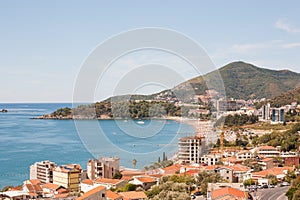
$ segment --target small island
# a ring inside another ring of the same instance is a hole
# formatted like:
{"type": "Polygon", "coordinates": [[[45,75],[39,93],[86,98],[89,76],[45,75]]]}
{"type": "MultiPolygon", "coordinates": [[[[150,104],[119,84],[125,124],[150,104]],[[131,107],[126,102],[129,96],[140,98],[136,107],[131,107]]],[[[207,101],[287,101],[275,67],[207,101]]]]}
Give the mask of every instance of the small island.
{"type": "Polygon", "coordinates": [[[5,109],[2,109],[1,112],[3,113],[7,113],[9,111],[5,109]]]}

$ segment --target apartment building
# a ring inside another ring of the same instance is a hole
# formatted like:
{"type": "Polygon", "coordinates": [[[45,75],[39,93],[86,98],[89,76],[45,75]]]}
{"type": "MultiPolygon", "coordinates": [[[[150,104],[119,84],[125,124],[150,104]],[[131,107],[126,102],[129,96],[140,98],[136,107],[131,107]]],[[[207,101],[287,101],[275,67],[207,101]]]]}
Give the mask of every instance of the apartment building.
{"type": "Polygon", "coordinates": [[[53,170],[57,165],[53,162],[48,161],[50,160],[44,160],[46,161],[37,162],[30,166],[30,179],[32,180],[37,179],[41,181],[41,183],[45,184],[46,183],[53,183],[53,170]]]}
{"type": "Polygon", "coordinates": [[[113,178],[114,175],[119,172],[120,163],[120,159],[119,158],[107,157],[102,157],[104,158],[94,159],[90,159],[87,163],[87,175],[89,179],[94,180],[100,178],[113,178]]]}
{"type": "Polygon", "coordinates": [[[188,163],[200,163],[201,161],[201,155],[203,154],[205,146],[205,142],[204,137],[192,136],[194,137],[186,137],[180,138],[178,143],[179,145],[178,158],[181,162],[188,163]]]}
{"type": "Polygon", "coordinates": [[[79,191],[79,184],[80,174],[82,169],[81,169],[80,165],[74,164],[70,164],[72,165],[64,165],[54,168],[53,173],[53,183],[64,187],[68,189],[70,191],[75,191],[75,192],[79,191]]]}
{"type": "Polygon", "coordinates": [[[280,151],[275,148],[271,146],[261,146],[260,148],[259,146],[257,153],[259,157],[278,157],[280,155],[280,151]]]}
{"type": "Polygon", "coordinates": [[[207,166],[215,165],[221,160],[221,156],[217,154],[213,155],[215,154],[206,154],[208,155],[204,155],[200,158],[201,160],[200,162],[209,165],[207,166]]]}

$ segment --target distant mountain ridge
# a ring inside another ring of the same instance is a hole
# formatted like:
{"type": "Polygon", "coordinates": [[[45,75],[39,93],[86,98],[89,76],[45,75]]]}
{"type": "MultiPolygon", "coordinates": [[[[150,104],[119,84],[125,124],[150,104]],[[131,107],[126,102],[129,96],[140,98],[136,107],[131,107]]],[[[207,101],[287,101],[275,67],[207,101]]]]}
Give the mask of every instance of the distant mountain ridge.
{"type": "Polygon", "coordinates": [[[267,98],[272,98],[299,86],[300,86],[300,74],[298,73],[287,70],[272,70],[258,67],[251,64],[239,61],[240,62],[233,62],[224,66],[219,69],[202,76],[197,77],[180,84],[173,89],[183,93],[186,89],[185,85],[191,84],[194,89],[194,93],[197,95],[204,94],[206,89],[208,89],[207,84],[212,89],[218,88],[218,86],[214,85],[214,79],[217,75],[219,73],[222,77],[227,98],[244,99],[267,98]]]}

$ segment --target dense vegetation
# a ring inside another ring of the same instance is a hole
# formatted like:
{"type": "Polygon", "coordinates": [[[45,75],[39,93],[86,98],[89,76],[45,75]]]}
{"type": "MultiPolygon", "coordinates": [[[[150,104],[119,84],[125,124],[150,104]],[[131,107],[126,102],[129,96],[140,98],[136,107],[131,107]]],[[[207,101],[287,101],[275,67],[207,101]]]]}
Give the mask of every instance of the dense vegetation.
{"type": "Polygon", "coordinates": [[[195,178],[190,176],[180,175],[165,176],[160,179],[160,185],[156,186],[152,186],[150,190],[146,192],[147,195],[149,199],[156,200],[180,199],[190,199],[190,192],[195,189],[199,189],[204,195],[206,194],[207,190],[208,183],[213,183],[222,182],[224,181],[220,175],[219,173],[203,171],[198,173],[198,174],[195,178]]]}
{"type": "Polygon", "coordinates": [[[286,195],[288,198],[288,200],[299,200],[300,198],[300,176],[297,177],[297,178],[293,180],[291,186],[287,192],[286,195]]]}
{"type": "Polygon", "coordinates": [[[284,151],[296,150],[299,148],[300,142],[299,132],[300,130],[300,123],[298,123],[294,125],[293,124],[292,128],[286,131],[282,132],[276,132],[278,131],[273,132],[270,134],[265,134],[259,137],[253,137],[252,140],[252,144],[254,145],[261,144],[265,144],[276,147],[277,146],[281,146],[281,150],[284,151]]]}
{"type": "Polygon", "coordinates": [[[182,116],[182,112],[181,108],[173,103],[164,102],[146,101],[131,101],[125,102],[115,102],[111,103],[110,101],[104,101],[86,105],[80,105],[76,108],[71,109],[69,108],[61,108],[52,113],[50,116],[55,117],[66,117],[74,115],[75,116],[79,116],[83,118],[99,118],[102,116],[106,116],[110,118],[124,118],[122,119],[131,118],[136,119],[156,117],[175,116],[182,116]]]}
{"type": "Polygon", "coordinates": [[[218,126],[223,125],[229,127],[238,126],[242,126],[248,124],[253,124],[257,122],[258,120],[258,116],[252,115],[243,114],[239,115],[240,114],[234,114],[236,115],[231,115],[223,116],[220,118],[216,124],[218,126]]]}
{"type": "Polygon", "coordinates": [[[223,80],[226,93],[227,97],[239,99],[271,98],[294,88],[298,85],[299,87],[300,74],[285,70],[276,71],[257,67],[253,65],[242,62],[233,62],[221,68],[217,71],[212,72],[203,76],[197,77],[179,85],[180,90],[186,90],[185,83],[190,83],[195,89],[195,94],[204,94],[205,89],[209,86],[211,90],[221,88],[215,80],[219,72],[223,80]]]}

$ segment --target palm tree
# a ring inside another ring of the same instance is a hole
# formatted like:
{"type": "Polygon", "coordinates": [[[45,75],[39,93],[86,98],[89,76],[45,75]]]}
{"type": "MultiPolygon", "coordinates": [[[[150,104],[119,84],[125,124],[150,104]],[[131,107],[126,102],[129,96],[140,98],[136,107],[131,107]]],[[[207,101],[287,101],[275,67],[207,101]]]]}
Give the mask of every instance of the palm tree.
{"type": "Polygon", "coordinates": [[[137,161],[138,160],[134,159],[133,158],[132,163],[135,169],[137,162],[137,161]]]}

